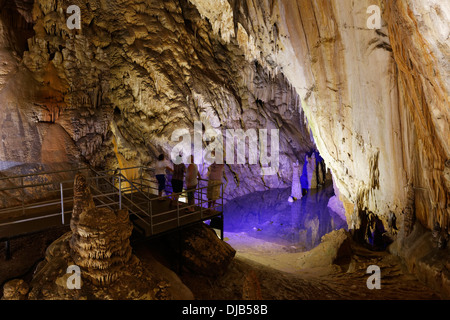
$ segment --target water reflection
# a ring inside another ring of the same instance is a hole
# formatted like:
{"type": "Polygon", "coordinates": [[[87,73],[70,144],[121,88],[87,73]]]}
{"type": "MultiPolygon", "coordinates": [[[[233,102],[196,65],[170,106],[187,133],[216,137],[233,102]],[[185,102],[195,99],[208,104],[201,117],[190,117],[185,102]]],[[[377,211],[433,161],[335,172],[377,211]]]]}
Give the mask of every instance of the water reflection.
{"type": "Polygon", "coordinates": [[[252,237],[287,246],[294,251],[303,251],[311,249],[319,244],[322,236],[334,230],[347,227],[346,221],[327,207],[329,199],[334,195],[333,186],[329,185],[321,189],[311,190],[298,201],[291,203],[287,201],[291,192],[290,188],[256,192],[227,202],[224,207],[224,232],[244,232],[252,237]]]}

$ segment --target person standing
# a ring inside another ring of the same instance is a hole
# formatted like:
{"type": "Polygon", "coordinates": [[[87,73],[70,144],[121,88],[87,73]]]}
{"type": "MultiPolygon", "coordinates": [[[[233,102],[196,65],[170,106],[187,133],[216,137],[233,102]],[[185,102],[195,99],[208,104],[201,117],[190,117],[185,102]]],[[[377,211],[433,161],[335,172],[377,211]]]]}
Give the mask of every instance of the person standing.
{"type": "Polygon", "coordinates": [[[198,180],[202,178],[199,172],[198,167],[194,162],[194,157],[192,154],[190,160],[190,163],[187,169],[186,176],[186,186],[187,190],[188,206],[189,204],[188,210],[189,212],[193,212],[195,211],[194,207],[195,203],[195,188],[196,190],[198,184],[198,180]]]}
{"type": "MultiPolygon", "coordinates": [[[[215,160],[208,168],[209,172],[207,193],[208,203],[208,209],[211,210],[215,207],[217,199],[220,197],[220,193],[222,185],[222,180],[224,173],[224,164],[217,164],[215,160]]],[[[214,156],[213,152],[212,154],[213,158],[214,156]]]]}
{"type": "Polygon", "coordinates": [[[174,164],[173,174],[172,179],[171,181],[173,190],[172,197],[172,203],[170,204],[176,204],[178,203],[179,195],[183,192],[184,177],[186,169],[185,165],[182,161],[182,158],[180,154],[175,161],[179,164],[174,164]]]}
{"type": "MultiPolygon", "coordinates": [[[[173,170],[168,160],[165,160],[165,158],[164,154],[160,154],[156,163],[155,170],[155,172],[156,178],[158,182],[158,196],[162,198],[162,191],[166,192],[166,170],[173,172],[173,170]]],[[[162,200],[164,199],[159,199],[162,200]]]]}

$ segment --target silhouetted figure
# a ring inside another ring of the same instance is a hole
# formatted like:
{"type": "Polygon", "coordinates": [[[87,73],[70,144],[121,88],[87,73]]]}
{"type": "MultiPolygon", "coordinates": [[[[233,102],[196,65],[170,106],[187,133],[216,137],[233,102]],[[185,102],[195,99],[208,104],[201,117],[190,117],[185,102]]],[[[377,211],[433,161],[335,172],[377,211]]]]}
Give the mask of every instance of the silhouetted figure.
{"type": "MultiPolygon", "coordinates": [[[[208,208],[210,209],[215,207],[217,199],[220,197],[220,193],[222,184],[222,180],[224,172],[224,164],[218,164],[214,161],[207,170],[209,170],[208,175],[209,175],[208,180],[207,196],[208,200],[208,208]]],[[[211,154],[213,158],[216,153],[212,152],[211,154]]]]}
{"type": "Polygon", "coordinates": [[[155,172],[156,178],[158,182],[158,193],[159,197],[162,197],[162,191],[166,191],[166,170],[173,172],[173,170],[171,167],[171,165],[168,160],[165,160],[165,156],[162,154],[160,154],[156,163],[155,172]]]}
{"type": "Polygon", "coordinates": [[[183,191],[184,177],[186,170],[185,164],[182,162],[181,155],[177,156],[177,161],[175,161],[179,164],[174,164],[172,180],[171,181],[173,190],[172,197],[172,203],[170,204],[177,204],[178,202],[179,196],[182,191],[183,191]]]}
{"type": "Polygon", "coordinates": [[[193,212],[195,211],[194,207],[195,203],[195,188],[196,190],[198,184],[198,180],[202,178],[199,172],[198,167],[194,162],[194,157],[195,156],[191,155],[191,162],[187,169],[186,176],[186,182],[187,196],[189,208],[188,209],[189,212],[193,212]]]}

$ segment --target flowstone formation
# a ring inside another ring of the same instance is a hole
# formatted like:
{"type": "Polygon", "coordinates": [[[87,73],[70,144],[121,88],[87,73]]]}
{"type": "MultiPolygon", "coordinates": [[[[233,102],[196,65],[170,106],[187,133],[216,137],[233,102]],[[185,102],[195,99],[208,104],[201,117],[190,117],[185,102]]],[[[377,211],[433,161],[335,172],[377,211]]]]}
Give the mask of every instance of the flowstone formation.
{"type": "Polygon", "coordinates": [[[122,210],[115,211],[105,208],[96,208],[89,204],[93,203],[85,178],[79,174],[75,181],[75,190],[74,205],[79,214],[76,220],[71,224],[72,232],[67,233],[50,245],[47,250],[45,260],[39,264],[30,286],[31,288],[28,299],[152,299],[168,299],[172,297],[168,289],[169,285],[167,281],[159,279],[143,266],[139,259],[133,255],[129,239],[133,227],[129,219],[128,211],[122,210]],[[68,272],[68,267],[72,269],[78,267],[80,271],[79,288],[76,288],[75,274],[68,272]]]}
{"type": "MultiPolygon", "coordinates": [[[[192,0],[208,19],[218,16],[216,28],[219,34],[231,35],[229,19],[234,21],[234,29],[246,30],[248,47],[260,54],[247,57],[249,61],[256,59],[261,65],[281,71],[297,91],[317,147],[326,164],[331,171],[351,229],[360,229],[366,233],[372,216],[395,240],[405,244],[418,238],[407,237],[417,228],[429,234],[437,222],[442,233],[448,232],[450,225],[450,192],[447,167],[450,156],[450,123],[449,94],[450,90],[449,29],[450,3],[441,1],[423,0],[390,1],[386,0],[363,0],[359,1],[261,0],[256,7],[253,0],[232,1],[226,14],[210,5],[214,0],[192,0]],[[371,7],[377,9],[380,26],[370,27],[371,7]],[[400,230],[393,228],[393,219],[400,230]]],[[[406,246],[394,252],[410,261],[409,265],[414,265],[410,249],[406,246]]],[[[436,286],[434,274],[430,274],[423,280],[437,287],[444,287],[449,275],[436,286]]],[[[448,251],[442,250],[434,259],[449,262],[448,251]]],[[[411,268],[417,274],[428,274],[426,268],[411,268]]],[[[426,251],[422,251],[419,256],[424,257],[426,251]]],[[[447,236],[441,236],[442,244],[447,236]]]]}

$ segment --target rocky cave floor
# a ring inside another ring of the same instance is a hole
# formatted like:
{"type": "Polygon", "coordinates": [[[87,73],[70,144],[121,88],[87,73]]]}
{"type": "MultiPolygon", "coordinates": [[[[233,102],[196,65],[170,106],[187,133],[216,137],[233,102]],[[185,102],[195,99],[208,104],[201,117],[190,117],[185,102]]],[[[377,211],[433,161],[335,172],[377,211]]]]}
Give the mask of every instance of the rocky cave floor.
{"type": "MultiPolygon", "coordinates": [[[[165,272],[166,279],[168,277],[167,268],[173,269],[184,284],[190,289],[197,300],[238,300],[243,299],[286,300],[341,300],[350,300],[354,299],[365,300],[419,300],[440,299],[441,297],[416,279],[413,275],[409,274],[398,258],[386,252],[377,252],[371,251],[351,241],[351,259],[337,264],[327,263],[328,255],[333,255],[339,232],[333,232],[321,246],[307,252],[297,252],[281,245],[270,243],[250,237],[244,233],[225,233],[225,240],[238,252],[223,276],[215,278],[193,274],[184,268],[179,268],[176,257],[167,255],[160,240],[133,245],[136,256],[144,263],[155,268],[155,258],[159,263],[159,272],[165,272]],[[366,285],[366,281],[370,274],[366,274],[367,267],[374,264],[381,268],[381,290],[369,290],[366,285]],[[326,262],[317,264],[317,258],[326,262]],[[304,268],[299,269],[300,263],[304,268]]],[[[12,258],[6,262],[4,246],[0,251],[0,285],[14,278],[21,278],[27,282],[31,280],[36,265],[42,259],[49,244],[67,231],[66,229],[60,229],[11,241],[12,258]]],[[[170,277],[177,278],[173,272],[170,277]]]]}
{"type": "Polygon", "coordinates": [[[338,231],[329,234],[328,240],[309,252],[292,252],[291,248],[255,239],[250,239],[244,234],[227,234],[229,243],[238,251],[234,263],[230,268],[230,273],[227,278],[219,281],[218,286],[225,286],[229,280],[247,268],[255,270],[259,280],[263,299],[320,299],[324,299],[397,300],[417,300],[440,299],[439,295],[421,283],[412,275],[407,272],[400,259],[386,252],[371,251],[353,242],[349,243],[351,255],[350,261],[342,261],[339,265],[326,263],[328,255],[335,251],[336,239],[339,235],[338,231]],[[366,282],[370,275],[366,273],[368,265],[378,265],[381,269],[381,290],[371,290],[367,288],[366,282]]]}

